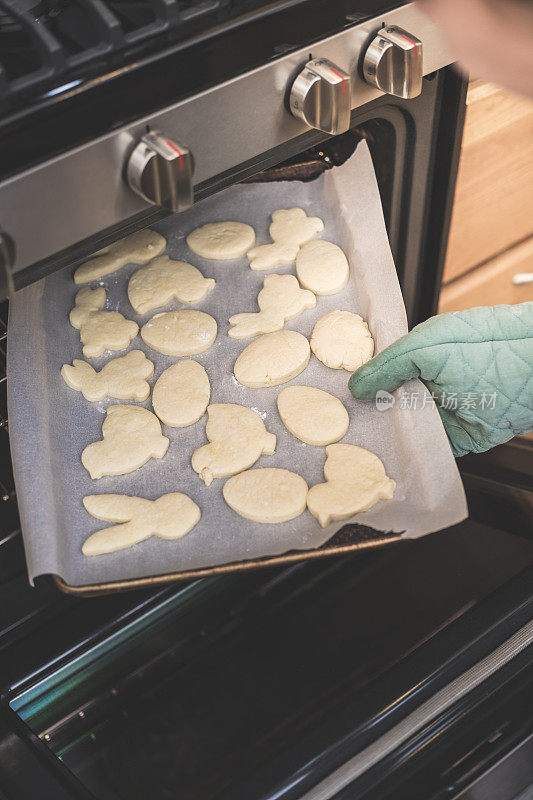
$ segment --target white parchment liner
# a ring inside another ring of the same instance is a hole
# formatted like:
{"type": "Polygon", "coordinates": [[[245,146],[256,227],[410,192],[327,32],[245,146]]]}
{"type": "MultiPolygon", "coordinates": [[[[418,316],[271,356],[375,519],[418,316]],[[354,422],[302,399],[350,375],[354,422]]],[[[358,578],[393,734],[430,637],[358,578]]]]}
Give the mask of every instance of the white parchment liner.
{"type": "MultiPolygon", "coordinates": [[[[205,417],[186,429],[162,428],[171,445],[163,460],[154,459],[132,474],[91,480],[79,459],[84,446],[100,438],[105,409],[113,400],[92,404],[66,386],[59,374],[62,364],[82,357],[78,331],[71,327],[67,318],[77,290],[72,278],[74,268],[68,268],[18,292],[10,304],[8,347],[8,392],[10,436],[16,486],[30,579],[42,573],[56,573],[73,586],[154,575],[318,547],[346,523],[337,521],[323,530],[307,510],[294,521],[276,525],[251,523],[227,508],[222,496],[223,479],[206,488],[189,464],[193,450],[205,443],[205,417]],[[171,491],[184,491],[201,507],[202,519],[189,535],[175,542],[153,538],[121,552],[89,558],[82,555],[80,546],[87,536],[104,526],[85,511],[81,501],[86,494],[116,492],[154,499],[171,491]]],[[[321,237],[341,245],[350,260],[352,276],[347,288],[336,295],[318,298],[317,306],[285,325],[310,337],[315,321],[337,307],[358,312],[368,321],[378,352],[407,331],[405,311],[386,232],[376,179],[366,143],[361,143],[350,161],[310,183],[290,182],[235,186],[153,226],[168,239],[167,255],[191,262],[216,281],[216,288],[196,307],[215,316],[219,327],[216,343],[197,359],[206,369],[212,385],[212,402],[236,402],[255,408],[278,439],[276,454],[261,457],[256,466],[285,467],[301,474],[310,486],[323,480],[325,448],[304,445],[286,431],[277,413],[276,398],[282,387],[249,390],[237,384],[231,371],[236,358],[249,341],[228,338],[228,318],[234,313],[257,310],[256,299],[266,273],[250,271],[247,257],[225,262],[205,260],[189,252],[184,237],[197,225],[216,220],[235,219],[250,223],[256,230],[258,244],[267,243],[271,211],[299,205],[326,222],[321,237]]],[[[380,530],[402,532],[413,538],[452,525],[467,516],[463,487],[437,411],[430,403],[422,408],[423,384],[412,380],[403,390],[419,392],[418,408],[409,410],[396,405],[385,412],[353,400],[347,388],[348,371],[328,369],[313,356],[305,371],[289,383],[318,386],[341,398],[350,414],[350,428],[342,441],[367,448],[381,457],[388,475],[397,482],[396,495],[353,520],[380,530]]],[[[107,288],[107,309],[115,309],[142,325],[152,314],[136,316],[127,299],[127,279],[138,267],[130,265],[100,281],[107,288]]],[[[142,349],[155,365],[154,383],[164,369],[177,360],[152,351],[138,336],[130,347],[142,349]]],[[[108,356],[90,361],[99,370],[108,356]]],[[[275,268],[278,273],[294,272],[294,266],[275,268]]],[[[175,302],[160,310],[184,307],[175,302]]],[[[150,398],[141,405],[151,408],[150,398]]]]}

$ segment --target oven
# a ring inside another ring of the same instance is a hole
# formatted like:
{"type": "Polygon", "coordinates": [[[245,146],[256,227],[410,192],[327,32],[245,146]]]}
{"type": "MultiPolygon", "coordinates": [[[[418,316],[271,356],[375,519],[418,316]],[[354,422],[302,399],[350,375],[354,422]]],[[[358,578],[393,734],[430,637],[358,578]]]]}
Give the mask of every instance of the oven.
{"type": "MultiPolygon", "coordinates": [[[[532,781],[533,608],[532,474],[530,441],[519,439],[485,454],[459,460],[471,512],[467,522],[420,540],[352,553],[366,540],[364,530],[326,544],[321,558],[262,564],[262,568],[98,597],[66,596],[49,575],[28,586],[10,458],[5,371],[8,299],[1,305],[0,490],[0,797],[43,798],[259,800],[481,797],[514,798],[532,781]]],[[[436,312],[462,130],[466,83],[454,70],[438,31],[412,5],[371,0],[278,2],[211,0],[204,2],[96,0],[0,0],[0,284],[3,297],[227,186],[245,181],[310,180],[348,160],[362,138],[368,143],[376,172],[386,225],[411,325],[436,312]]]]}

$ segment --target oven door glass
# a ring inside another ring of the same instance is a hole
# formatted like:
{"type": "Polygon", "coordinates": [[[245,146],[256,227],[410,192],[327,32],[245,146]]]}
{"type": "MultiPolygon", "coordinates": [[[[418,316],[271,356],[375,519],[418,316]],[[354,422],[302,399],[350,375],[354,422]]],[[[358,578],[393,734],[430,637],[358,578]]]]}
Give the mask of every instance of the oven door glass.
{"type": "Polygon", "coordinates": [[[457,652],[469,647],[494,621],[480,612],[502,592],[500,615],[509,614],[511,579],[533,561],[533,542],[475,523],[464,523],[457,528],[382,551],[197,582],[172,592],[166,600],[97,642],[88,644],[64,666],[30,682],[11,699],[11,707],[96,797],[105,800],[186,797],[198,800],[295,798],[374,736],[374,731],[392,724],[392,711],[402,717],[457,652]]]}

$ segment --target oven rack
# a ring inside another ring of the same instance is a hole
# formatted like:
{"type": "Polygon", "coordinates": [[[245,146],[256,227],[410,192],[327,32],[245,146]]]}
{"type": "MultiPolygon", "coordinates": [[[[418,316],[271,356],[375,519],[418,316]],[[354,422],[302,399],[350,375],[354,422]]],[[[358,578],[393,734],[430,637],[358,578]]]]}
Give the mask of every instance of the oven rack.
{"type": "Polygon", "coordinates": [[[200,30],[238,16],[262,5],[262,0],[0,0],[0,106],[20,104],[29,93],[44,92],[44,97],[49,97],[85,82],[104,70],[120,66],[151,52],[157,42],[159,47],[172,42],[181,41],[200,30]]]}

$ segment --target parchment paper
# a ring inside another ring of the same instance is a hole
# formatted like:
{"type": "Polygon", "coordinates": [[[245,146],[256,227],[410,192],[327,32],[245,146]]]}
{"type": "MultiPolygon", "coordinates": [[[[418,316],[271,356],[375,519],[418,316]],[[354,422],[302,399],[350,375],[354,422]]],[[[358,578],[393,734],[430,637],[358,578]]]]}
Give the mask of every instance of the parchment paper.
{"type": "MultiPolygon", "coordinates": [[[[162,460],[153,459],[132,474],[91,480],[79,459],[84,446],[100,438],[105,410],[114,399],[92,404],[65,384],[60,374],[61,365],[82,357],[78,331],[69,325],[68,317],[77,289],[72,278],[74,265],[17,293],[10,304],[8,375],[10,436],[16,486],[30,580],[42,573],[56,573],[72,585],[146,576],[213,565],[320,546],[347,522],[336,522],[323,530],[307,510],[294,521],[276,525],[247,522],[226,506],[222,496],[223,478],[206,487],[189,465],[193,450],[205,443],[205,416],[193,426],[179,429],[162,426],[171,446],[162,460]],[[120,552],[88,558],[81,554],[81,544],[90,534],[106,525],[86,513],[81,498],[92,493],[123,493],[152,499],[171,491],[184,491],[199,505],[203,517],[190,534],[174,542],[155,537],[120,552]]],[[[153,226],[168,239],[167,253],[173,258],[189,261],[216,280],[216,288],[197,307],[215,317],[220,328],[215,345],[195,359],[205,366],[212,385],[211,402],[239,402],[259,411],[269,431],[278,436],[276,454],[261,457],[255,466],[282,466],[301,474],[310,486],[323,480],[325,448],[302,444],[282,426],[275,400],[282,387],[249,390],[236,383],[232,371],[236,357],[250,341],[228,338],[228,318],[234,313],[258,310],[256,299],[267,273],[251,271],[246,257],[227,262],[202,259],[189,251],[184,238],[195,227],[208,221],[237,219],[254,225],[258,244],[267,243],[271,211],[299,205],[326,222],[321,237],[341,245],[348,257],[353,275],[341,293],[318,299],[317,306],[285,325],[310,337],[315,322],[326,313],[337,308],[358,312],[368,321],[378,352],[407,331],[406,315],[385,228],[376,179],[367,145],[363,142],[348,162],[311,183],[290,182],[235,186],[153,226]]],[[[430,403],[422,407],[423,384],[412,380],[403,391],[419,393],[418,408],[405,410],[398,401],[386,412],[353,400],[347,388],[348,371],[328,369],[313,356],[307,369],[289,383],[322,387],[341,399],[350,413],[350,428],[342,441],[368,448],[382,459],[388,475],[398,483],[394,497],[357,516],[356,521],[383,531],[405,532],[405,536],[416,537],[456,523],[467,515],[462,484],[437,411],[430,403]]],[[[100,281],[107,288],[107,306],[142,324],[160,310],[184,307],[176,302],[140,318],[126,300],[128,278],[139,266],[129,265],[100,281]]],[[[129,347],[143,350],[156,366],[153,382],[175,360],[151,350],[138,336],[129,347]]],[[[109,358],[109,354],[90,362],[99,370],[109,358]]],[[[278,273],[294,272],[294,266],[275,268],[278,273]]],[[[141,405],[151,409],[150,398],[141,405]]]]}

